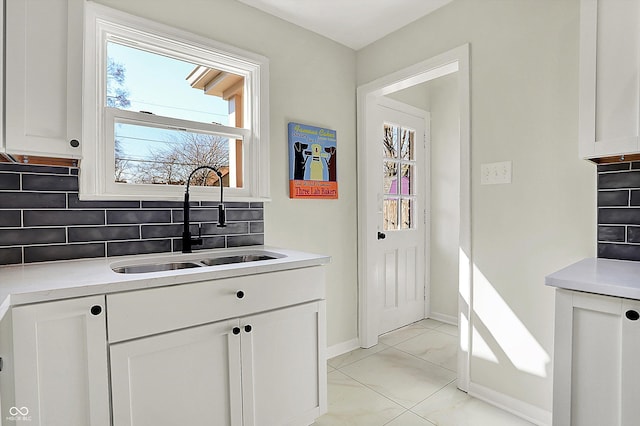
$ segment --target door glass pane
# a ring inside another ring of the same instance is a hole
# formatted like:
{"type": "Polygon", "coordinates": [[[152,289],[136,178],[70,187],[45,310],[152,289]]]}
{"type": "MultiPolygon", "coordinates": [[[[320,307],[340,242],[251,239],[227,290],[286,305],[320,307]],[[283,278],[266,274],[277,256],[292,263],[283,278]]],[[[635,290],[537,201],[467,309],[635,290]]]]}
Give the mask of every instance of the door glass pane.
{"type": "Polygon", "coordinates": [[[383,167],[383,180],[384,194],[398,194],[397,171],[398,166],[397,162],[385,161],[383,167]]]}
{"type": "Polygon", "coordinates": [[[401,169],[402,169],[401,178],[401,195],[409,195],[413,194],[413,166],[408,164],[402,164],[401,169]]]}
{"type": "Polygon", "coordinates": [[[383,157],[388,158],[397,158],[398,144],[397,132],[397,128],[389,124],[384,124],[383,147],[383,157]]]}
{"type": "Polygon", "coordinates": [[[383,193],[385,197],[383,204],[383,229],[387,231],[413,229],[415,225],[413,218],[413,210],[417,208],[414,197],[417,192],[415,185],[416,160],[415,147],[416,131],[408,128],[403,128],[394,124],[384,123],[383,130],[383,156],[382,160],[383,170],[383,193]]]}
{"type": "Polygon", "coordinates": [[[409,199],[401,199],[401,229],[412,229],[412,214],[413,200],[409,199]]]}
{"type": "Polygon", "coordinates": [[[414,150],[415,130],[403,129],[401,130],[400,147],[400,155],[403,160],[414,160],[414,150]]]}
{"type": "Polygon", "coordinates": [[[383,228],[385,231],[392,230],[396,230],[398,227],[398,199],[393,199],[388,198],[384,199],[383,214],[383,228]]]}

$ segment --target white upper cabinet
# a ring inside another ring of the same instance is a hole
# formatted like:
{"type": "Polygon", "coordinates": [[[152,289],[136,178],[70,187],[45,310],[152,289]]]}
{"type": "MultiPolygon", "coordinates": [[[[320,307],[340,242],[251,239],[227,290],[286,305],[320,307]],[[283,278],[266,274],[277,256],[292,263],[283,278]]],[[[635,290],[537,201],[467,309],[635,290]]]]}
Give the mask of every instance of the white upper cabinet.
{"type": "Polygon", "coordinates": [[[640,100],[640,1],[602,0],[580,0],[580,99],[579,122],[579,146],[581,158],[595,158],[639,152],[640,100]]]}
{"type": "Polygon", "coordinates": [[[82,108],[83,0],[5,0],[6,61],[5,78],[5,151],[11,154],[75,158],[81,158],[82,108]]]}

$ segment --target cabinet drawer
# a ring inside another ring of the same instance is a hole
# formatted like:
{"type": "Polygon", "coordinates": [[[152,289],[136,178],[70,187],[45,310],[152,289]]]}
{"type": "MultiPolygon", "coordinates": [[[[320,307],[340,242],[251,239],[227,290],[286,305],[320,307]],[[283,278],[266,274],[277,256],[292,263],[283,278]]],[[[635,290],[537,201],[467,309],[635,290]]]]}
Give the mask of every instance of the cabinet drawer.
{"type": "Polygon", "coordinates": [[[107,308],[108,336],[111,343],[211,322],[269,310],[314,300],[325,299],[324,269],[320,267],[311,267],[264,274],[251,275],[121,293],[107,295],[107,308]],[[238,292],[243,292],[239,298],[238,292]]]}

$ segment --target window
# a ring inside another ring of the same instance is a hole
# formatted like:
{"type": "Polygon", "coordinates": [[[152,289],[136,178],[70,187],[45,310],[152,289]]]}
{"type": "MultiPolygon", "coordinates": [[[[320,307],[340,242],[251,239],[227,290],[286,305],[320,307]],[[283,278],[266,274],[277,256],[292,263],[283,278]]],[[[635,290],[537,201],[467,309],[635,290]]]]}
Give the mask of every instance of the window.
{"type": "MultiPolygon", "coordinates": [[[[265,58],[180,30],[100,6],[88,3],[86,13],[83,138],[97,143],[85,143],[80,176],[81,198],[180,199],[184,192],[184,186],[191,171],[201,165],[213,166],[221,172],[226,198],[256,200],[268,198],[268,64],[265,58]]],[[[213,173],[203,178],[191,179],[192,199],[217,199],[219,178],[213,173]]]]}

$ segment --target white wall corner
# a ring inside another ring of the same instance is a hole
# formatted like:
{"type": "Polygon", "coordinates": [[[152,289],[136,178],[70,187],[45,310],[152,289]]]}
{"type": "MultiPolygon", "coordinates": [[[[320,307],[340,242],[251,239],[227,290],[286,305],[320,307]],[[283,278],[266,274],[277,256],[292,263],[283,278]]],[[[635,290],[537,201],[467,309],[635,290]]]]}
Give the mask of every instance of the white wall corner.
{"type": "Polygon", "coordinates": [[[427,318],[429,318],[448,324],[456,326],[458,326],[458,324],[457,317],[455,316],[450,315],[431,311],[427,318]]]}
{"type": "Polygon", "coordinates": [[[548,411],[527,403],[523,401],[493,390],[478,384],[471,382],[469,385],[469,395],[488,403],[513,414],[536,425],[543,426],[551,426],[552,422],[552,413],[548,411]]]}
{"type": "Polygon", "coordinates": [[[354,339],[333,345],[327,348],[326,354],[327,360],[343,354],[351,351],[360,347],[359,339],[355,338],[354,339]]]}

